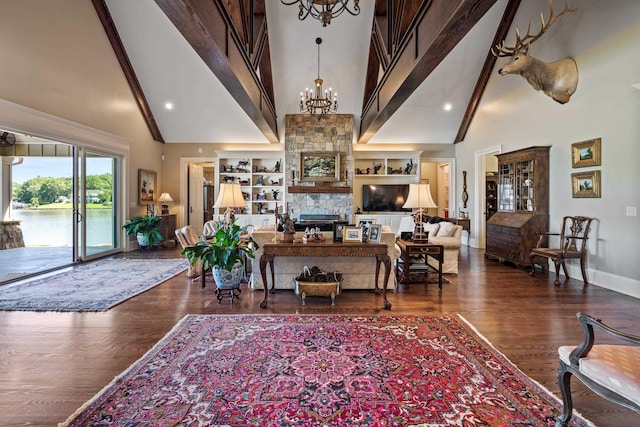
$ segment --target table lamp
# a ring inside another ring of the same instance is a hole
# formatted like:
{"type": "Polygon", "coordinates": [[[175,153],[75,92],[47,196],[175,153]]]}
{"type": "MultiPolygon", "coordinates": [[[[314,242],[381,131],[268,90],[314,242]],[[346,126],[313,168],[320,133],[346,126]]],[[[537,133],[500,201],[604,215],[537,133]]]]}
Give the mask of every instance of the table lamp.
{"type": "Polygon", "coordinates": [[[229,225],[235,217],[235,212],[234,208],[242,208],[247,206],[247,205],[242,193],[240,184],[222,183],[221,182],[218,196],[213,207],[220,208],[226,207],[225,216],[225,224],[229,225]]]}
{"type": "Polygon", "coordinates": [[[158,199],[158,202],[160,202],[162,207],[161,214],[165,215],[169,214],[169,208],[168,203],[172,203],[174,202],[172,198],[169,193],[164,192],[161,195],[158,199]]]}
{"type": "Polygon", "coordinates": [[[414,215],[415,229],[413,235],[413,241],[418,242],[424,242],[428,240],[428,233],[425,233],[422,218],[424,212],[424,208],[436,208],[437,206],[432,198],[430,190],[430,184],[424,184],[410,184],[409,194],[407,200],[403,206],[403,208],[418,208],[413,214],[414,215]]]}

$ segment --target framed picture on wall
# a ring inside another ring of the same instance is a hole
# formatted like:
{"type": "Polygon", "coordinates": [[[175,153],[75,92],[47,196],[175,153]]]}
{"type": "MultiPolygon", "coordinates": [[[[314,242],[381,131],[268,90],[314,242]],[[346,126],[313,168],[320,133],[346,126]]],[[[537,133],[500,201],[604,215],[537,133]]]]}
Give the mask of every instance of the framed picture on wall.
{"type": "Polygon", "coordinates": [[[340,152],[302,152],[300,155],[300,180],[310,182],[331,182],[340,180],[340,152]]]}
{"type": "Polygon", "coordinates": [[[572,194],[573,198],[601,198],[600,171],[589,171],[591,172],[572,173],[572,194]]]}
{"type": "Polygon", "coordinates": [[[155,202],[156,198],[157,172],[155,171],[143,169],[138,169],[138,204],[143,206],[151,204],[155,202]]]}
{"type": "Polygon", "coordinates": [[[575,143],[572,144],[572,167],[575,168],[595,166],[601,166],[601,139],[599,138],[589,140],[575,143]]]}

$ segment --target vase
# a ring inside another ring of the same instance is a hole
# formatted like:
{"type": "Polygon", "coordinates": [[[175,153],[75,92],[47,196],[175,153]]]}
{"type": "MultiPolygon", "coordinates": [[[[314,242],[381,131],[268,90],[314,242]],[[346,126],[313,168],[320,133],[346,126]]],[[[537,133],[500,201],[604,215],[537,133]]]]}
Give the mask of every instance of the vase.
{"type": "Polygon", "coordinates": [[[231,271],[224,269],[218,266],[213,266],[212,271],[212,275],[216,284],[216,294],[219,304],[225,296],[228,296],[232,303],[234,298],[239,298],[240,292],[240,285],[241,281],[244,276],[244,265],[239,261],[237,261],[232,268],[231,271]]]}
{"type": "Polygon", "coordinates": [[[149,246],[149,243],[147,237],[142,233],[137,233],[136,236],[139,247],[145,247],[149,246]]]}
{"type": "Polygon", "coordinates": [[[239,261],[237,261],[232,268],[231,271],[226,270],[218,266],[213,266],[212,272],[216,285],[218,289],[234,289],[238,288],[242,279],[244,275],[244,271],[243,264],[239,261]]]}

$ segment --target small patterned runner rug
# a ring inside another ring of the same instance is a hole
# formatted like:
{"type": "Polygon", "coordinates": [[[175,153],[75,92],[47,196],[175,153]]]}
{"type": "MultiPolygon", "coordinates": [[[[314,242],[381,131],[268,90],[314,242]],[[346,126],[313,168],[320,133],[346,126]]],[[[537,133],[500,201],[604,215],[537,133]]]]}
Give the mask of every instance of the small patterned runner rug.
{"type": "Polygon", "coordinates": [[[0,310],[27,311],[104,311],[130,298],[156,286],[186,269],[188,262],[184,259],[107,259],[75,267],[70,271],[43,278],[8,285],[0,286],[0,310]]]}
{"type": "MultiPolygon", "coordinates": [[[[481,337],[458,314],[435,317],[402,316],[276,315],[188,315],[150,351],[62,425],[247,426],[552,426],[561,409],[560,401],[520,371],[481,337]]],[[[576,414],[572,419],[572,426],[592,425],[576,414]]]]}

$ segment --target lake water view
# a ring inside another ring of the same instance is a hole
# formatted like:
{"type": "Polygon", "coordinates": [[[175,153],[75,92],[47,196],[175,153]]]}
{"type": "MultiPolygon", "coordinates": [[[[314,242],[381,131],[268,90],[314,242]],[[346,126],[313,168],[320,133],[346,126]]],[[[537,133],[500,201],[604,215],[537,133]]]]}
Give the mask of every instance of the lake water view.
{"type": "MultiPolygon", "coordinates": [[[[31,247],[36,246],[52,246],[61,247],[74,245],[72,231],[73,221],[71,209],[12,209],[12,219],[21,220],[21,225],[25,246],[31,247]]],[[[113,218],[111,209],[87,209],[87,246],[113,246],[113,218]]]]}

